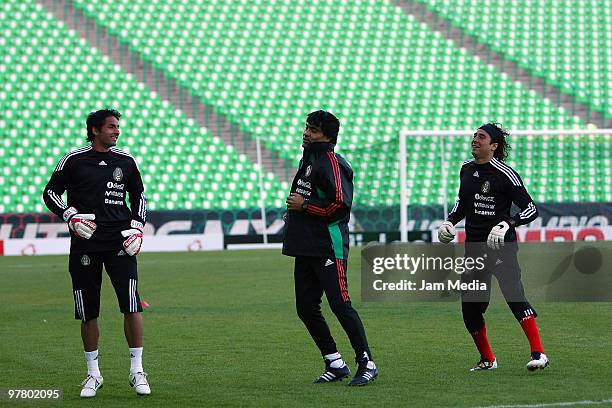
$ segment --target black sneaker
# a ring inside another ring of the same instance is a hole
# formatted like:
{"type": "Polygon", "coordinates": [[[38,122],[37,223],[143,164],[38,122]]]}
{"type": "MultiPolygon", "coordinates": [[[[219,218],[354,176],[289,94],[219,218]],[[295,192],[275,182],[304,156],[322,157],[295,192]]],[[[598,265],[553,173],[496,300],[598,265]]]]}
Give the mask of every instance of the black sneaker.
{"type": "Polygon", "coordinates": [[[350,386],[364,386],[368,384],[376,379],[378,375],[378,371],[374,362],[367,359],[368,358],[364,358],[356,361],[358,365],[357,371],[355,375],[352,380],[347,384],[350,386]]]}
{"type": "Polygon", "coordinates": [[[313,383],[327,383],[331,382],[340,381],[349,376],[350,370],[348,366],[344,363],[342,367],[336,368],[331,368],[331,364],[333,361],[342,360],[340,359],[330,361],[324,358],[325,364],[325,372],[318,377],[313,383]]]}
{"type": "Polygon", "coordinates": [[[490,370],[497,369],[498,367],[497,361],[495,358],[493,362],[483,359],[485,358],[481,358],[481,359],[474,367],[470,369],[471,372],[485,370],[490,370]]]}

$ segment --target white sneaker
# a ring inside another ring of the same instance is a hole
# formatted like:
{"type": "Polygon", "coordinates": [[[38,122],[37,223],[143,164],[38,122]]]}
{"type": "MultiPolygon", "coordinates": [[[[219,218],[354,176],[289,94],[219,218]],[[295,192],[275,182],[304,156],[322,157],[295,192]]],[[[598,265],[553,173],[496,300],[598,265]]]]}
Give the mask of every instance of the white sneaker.
{"type": "Polygon", "coordinates": [[[527,363],[526,368],[530,371],[534,371],[538,369],[543,369],[549,366],[549,360],[547,356],[543,353],[532,353],[532,359],[527,363]]]}
{"type": "Polygon", "coordinates": [[[487,360],[481,359],[474,367],[470,369],[471,372],[483,370],[491,370],[496,369],[498,368],[497,359],[496,359],[492,362],[491,362],[487,360]]]}
{"type": "Polygon", "coordinates": [[[88,398],[95,397],[98,390],[103,387],[103,376],[96,377],[88,374],[88,375],[82,383],[82,389],[79,395],[84,398],[88,398]]]}
{"type": "Polygon", "coordinates": [[[152,394],[151,393],[150,387],[147,380],[147,374],[143,372],[139,372],[135,373],[130,373],[129,378],[130,382],[130,386],[134,388],[136,392],[139,396],[152,394]]]}

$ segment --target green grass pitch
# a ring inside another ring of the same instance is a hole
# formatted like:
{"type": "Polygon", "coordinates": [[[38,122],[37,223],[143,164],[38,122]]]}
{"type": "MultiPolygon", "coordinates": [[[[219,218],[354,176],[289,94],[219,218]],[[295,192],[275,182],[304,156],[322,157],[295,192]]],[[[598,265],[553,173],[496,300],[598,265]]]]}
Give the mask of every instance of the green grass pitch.
{"type": "MultiPolygon", "coordinates": [[[[536,303],[543,342],[551,361],[550,369],[530,374],[525,368],[529,355],[528,342],[504,303],[494,301],[487,314],[487,328],[501,368],[491,372],[470,373],[467,369],[478,360],[471,338],[464,329],[458,303],[365,303],[360,301],[360,252],[352,250],[349,269],[349,291],[365,325],[371,347],[381,375],[372,385],[357,389],[345,386],[347,382],[321,385],[310,384],[324,368],[316,347],[295,314],[291,258],[281,256],[278,250],[195,253],[144,254],[139,257],[139,292],[151,306],[144,312],[145,332],[144,368],[149,374],[152,396],[137,398],[128,384],[129,359],[115,296],[107,275],[104,279],[101,316],[100,365],[106,384],[93,401],[79,400],[80,382],[86,374],[78,321],[73,320],[73,304],[66,256],[0,257],[0,388],[62,389],[65,395],[61,406],[238,406],[480,406],[547,403],[612,399],[611,331],[612,303],[536,303]]],[[[324,312],[341,351],[354,370],[353,354],[347,339],[324,301],[324,312]]]]}

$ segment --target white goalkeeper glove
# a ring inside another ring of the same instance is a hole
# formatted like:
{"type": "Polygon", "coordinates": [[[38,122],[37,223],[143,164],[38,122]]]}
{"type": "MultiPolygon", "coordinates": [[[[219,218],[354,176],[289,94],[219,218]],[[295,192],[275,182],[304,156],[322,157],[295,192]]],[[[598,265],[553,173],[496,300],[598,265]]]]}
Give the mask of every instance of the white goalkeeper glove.
{"type": "Polygon", "coordinates": [[[454,238],[456,234],[456,231],[454,225],[449,221],[444,221],[440,226],[438,229],[438,237],[439,241],[443,243],[447,243],[451,242],[454,238]]]}
{"type": "Polygon", "coordinates": [[[143,239],[143,234],[142,230],[144,227],[144,225],[138,221],[132,220],[130,225],[132,228],[125,230],[121,231],[122,236],[127,238],[123,243],[124,250],[129,256],[133,256],[137,255],[140,251],[142,245],[143,239]]]}
{"type": "Polygon", "coordinates": [[[64,220],[67,221],[70,230],[72,230],[77,237],[84,239],[90,239],[97,227],[97,226],[93,221],[95,218],[95,214],[80,214],[74,207],[70,207],[64,211],[63,216],[64,220]]]}
{"type": "Polygon", "coordinates": [[[500,249],[500,247],[504,246],[504,239],[505,235],[510,228],[510,226],[507,221],[503,221],[498,224],[494,226],[488,236],[487,242],[487,246],[493,249],[500,249]]]}

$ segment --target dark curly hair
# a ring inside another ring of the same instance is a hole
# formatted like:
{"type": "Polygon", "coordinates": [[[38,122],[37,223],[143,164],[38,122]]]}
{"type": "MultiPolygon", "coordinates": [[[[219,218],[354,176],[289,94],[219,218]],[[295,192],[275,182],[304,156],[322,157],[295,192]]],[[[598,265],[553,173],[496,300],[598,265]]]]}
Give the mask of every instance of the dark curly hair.
{"type": "Polygon", "coordinates": [[[93,127],[100,129],[104,123],[104,122],[107,117],[114,116],[118,121],[121,117],[121,113],[116,110],[112,109],[102,109],[89,114],[86,121],[87,131],[87,142],[93,142],[94,140],[93,127]]]}
{"type": "Polygon", "coordinates": [[[491,139],[491,143],[496,143],[498,145],[493,154],[494,158],[498,160],[503,162],[508,157],[511,147],[507,140],[507,137],[510,136],[509,132],[503,128],[501,124],[496,122],[489,122],[480,127],[480,128],[485,130],[490,135],[491,139]]]}

